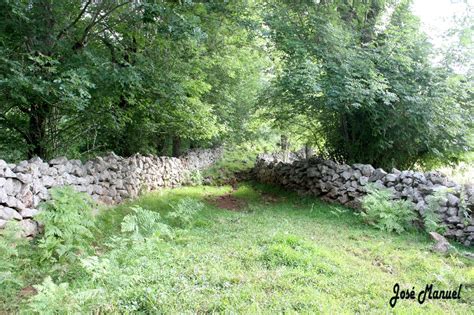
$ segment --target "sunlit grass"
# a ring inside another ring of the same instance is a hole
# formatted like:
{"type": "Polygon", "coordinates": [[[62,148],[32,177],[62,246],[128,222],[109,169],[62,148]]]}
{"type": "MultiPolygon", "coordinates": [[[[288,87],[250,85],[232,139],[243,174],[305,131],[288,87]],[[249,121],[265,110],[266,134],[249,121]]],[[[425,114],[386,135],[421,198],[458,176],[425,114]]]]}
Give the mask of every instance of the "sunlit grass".
{"type": "Polygon", "coordinates": [[[69,290],[75,294],[100,287],[110,298],[94,297],[88,305],[96,303],[99,310],[109,312],[181,313],[185,312],[290,313],[385,313],[393,311],[388,304],[395,283],[399,283],[401,287],[420,290],[432,283],[439,289],[455,289],[464,284],[461,300],[429,301],[422,305],[412,301],[399,301],[394,310],[398,313],[452,313],[467,314],[472,311],[474,271],[473,263],[459,255],[442,256],[430,251],[431,242],[424,233],[388,234],[365,225],[360,218],[348,209],[323,203],[314,198],[302,197],[264,186],[243,185],[232,195],[246,200],[246,206],[240,211],[230,211],[217,208],[208,204],[195,220],[193,226],[187,229],[176,229],[176,237],[163,243],[147,245],[148,250],[134,249],[129,253],[106,254],[111,248],[103,245],[112,237],[120,234],[120,223],[132,204],[138,204],[147,209],[165,214],[169,211],[169,203],[188,196],[205,201],[209,197],[231,193],[231,187],[190,187],[151,193],[133,202],[109,209],[98,216],[99,231],[96,238],[98,255],[119,260],[120,272],[111,275],[114,284],[94,282],[87,273],[78,273],[81,277],[69,280],[69,290]]]}

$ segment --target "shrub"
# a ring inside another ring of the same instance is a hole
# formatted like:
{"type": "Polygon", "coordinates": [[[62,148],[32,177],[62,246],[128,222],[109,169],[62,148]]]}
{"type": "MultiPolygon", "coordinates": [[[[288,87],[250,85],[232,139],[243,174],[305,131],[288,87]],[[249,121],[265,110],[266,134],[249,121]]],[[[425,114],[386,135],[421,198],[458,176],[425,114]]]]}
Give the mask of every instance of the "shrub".
{"type": "Polygon", "coordinates": [[[362,200],[362,206],[365,212],[362,213],[364,220],[368,223],[382,230],[390,232],[393,231],[397,233],[401,233],[413,226],[412,225],[413,221],[416,218],[413,206],[409,201],[403,200],[393,200],[393,195],[391,191],[387,189],[376,188],[376,187],[369,185],[368,188],[368,194],[362,200]]]}
{"type": "Polygon", "coordinates": [[[189,185],[194,186],[198,186],[203,184],[204,179],[200,171],[201,170],[194,170],[196,171],[189,172],[187,176],[186,181],[189,185]]]}
{"type": "Polygon", "coordinates": [[[42,205],[42,212],[35,218],[44,225],[44,235],[39,241],[38,247],[41,251],[42,261],[49,261],[55,263],[73,262],[80,256],[91,250],[90,242],[93,238],[92,232],[95,228],[94,217],[92,212],[95,205],[91,198],[85,194],[77,192],[69,187],[62,187],[51,189],[51,200],[42,205]]]}
{"type": "Polygon", "coordinates": [[[170,219],[177,225],[181,227],[186,227],[190,225],[194,216],[200,211],[204,208],[203,203],[191,198],[183,198],[177,202],[170,204],[172,211],[166,216],[170,219]]]}
{"type": "Polygon", "coordinates": [[[125,216],[121,224],[121,228],[122,232],[130,235],[133,240],[142,240],[147,237],[151,236],[164,237],[171,237],[171,230],[168,225],[161,222],[161,217],[159,213],[148,210],[143,208],[139,206],[135,206],[131,208],[134,213],[125,216]]]}

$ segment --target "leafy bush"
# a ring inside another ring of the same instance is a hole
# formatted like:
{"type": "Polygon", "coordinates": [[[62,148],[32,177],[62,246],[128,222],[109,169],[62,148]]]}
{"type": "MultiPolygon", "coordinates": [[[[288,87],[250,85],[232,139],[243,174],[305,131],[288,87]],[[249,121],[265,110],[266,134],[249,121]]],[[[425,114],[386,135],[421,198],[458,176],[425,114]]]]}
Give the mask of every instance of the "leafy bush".
{"type": "Polygon", "coordinates": [[[186,179],[187,184],[193,186],[198,186],[203,184],[203,181],[204,179],[199,169],[191,172],[190,171],[186,179]]]}
{"type": "Polygon", "coordinates": [[[166,216],[170,219],[177,225],[181,227],[188,227],[191,223],[194,216],[200,211],[204,208],[203,203],[191,198],[183,198],[177,202],[170,204],[172,211],[166,216]]]}
{"type": "Polygon", "coordinates": [[[51,196],[51,200],[42,205],[42,210],[35,219],[44,224],[44,235],[39,241],[38,247],[41,250],[42,260],[57,263],[71,262],[92,249],[89,245],[93,238],[92,232],[95,228],[93,209],[95,205],[91,198],[85,194],[77,192],[69,187],[61,187],[50,190],[51,196]]]}
{"type": "Polygon", "coordinates": [[[368,223],[382,230],[390,232],[394,231],[397,233],[401,233],[413,226],[412,225],[413,221],[416,218],[412,204],[408,201],[404,200],[393,200],[393,195],[391,191],[387,189],[376,188],[376,187],[369,185],[368,188],[368,194],[362,200],[362,206],[365,212],[362,213],[364,220],[368,223]]]}
{"type": "Polygon", "coordinates": [[[168,225],[161,222],[161,217],[159,213],[148,210],[143,208],[139,206],[135,206],[131,208],[134,213],[125,216],[121,224],[121,232],[131,235],[132,240],[141,240],[145,238],[150,236],[167,237],[171,237],[171,230],[168,225]]]}

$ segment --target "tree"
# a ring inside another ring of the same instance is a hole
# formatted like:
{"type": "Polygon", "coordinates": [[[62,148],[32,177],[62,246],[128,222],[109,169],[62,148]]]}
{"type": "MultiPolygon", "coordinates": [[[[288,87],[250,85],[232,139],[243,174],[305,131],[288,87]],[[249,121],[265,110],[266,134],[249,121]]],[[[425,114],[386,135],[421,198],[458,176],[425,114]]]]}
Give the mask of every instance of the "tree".
{"type": "Polygon", "coordinates": [[[451,90],[446,86],[447,70],[438,68],[430,63],[431,48],[424,34],[419,31],[417,19],[409,12],[409,1],[391,2],[371,1],[352,4],[338,1],[322,2],[318,4],[303,1],[296,4],[289,4],[284,1],[276,1],[268,10],[267,21],[277,48],[284,53],[282,70],[274,81],[265,102],[275,121],[299,121],[307,125],[309,142],[320,144],[321,154],[342,162],[370,163],[377,166],[406,168],[415,164],[448,158],[454,153],[465,150],[467,146],[466,111],[456,102],[451,90]],[[382,25],[382,16],[388,17],[388,25],[382,25]],[[393,8],[393,13],[388,16],[389,7],[393,8]]]}
{"type": "Polygon", "coordinates": [[[175,155],[192,142],[205,146],[224,141],[244,126],[260,85],[265,56],[254,49],[260,37],[248,25],[256,16],[244,1],[225,3],[210,1],[104,1],[80,0],[57,3],[46,0],[13,2],[4,0],[0,4],[0,51],[2,55],[0,62],[0,125],[3,131],[0,141],[8,148],[7,157],[38,156],[48,158],[61,154],[79,157],[111,150],[123,155],[136,153],[164,153],[172,141],[175,155]]]}

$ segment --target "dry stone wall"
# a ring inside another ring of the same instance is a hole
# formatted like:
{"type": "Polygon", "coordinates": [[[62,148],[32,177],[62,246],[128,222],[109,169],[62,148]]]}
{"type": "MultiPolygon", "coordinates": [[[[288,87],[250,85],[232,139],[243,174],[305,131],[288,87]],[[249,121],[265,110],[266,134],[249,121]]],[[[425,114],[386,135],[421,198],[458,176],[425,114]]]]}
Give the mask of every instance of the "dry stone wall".
{"type": "Polygon", "coordinates": [[[410,171],[401,171],[394,169],[389,173],[380,168],[376,169],[370,165],[362,164],[345,165],[315,157],[307,159],[298,159],[282,163],[280,155],[259,155],[252,173],[258,181],[281,186],[305,194],[319,196],[324,200],[341,204],[357,209],[361,206],[360,200],[366,193],[369,183],[392,190],[395,199],[407,199],[414,203],[414,210],[422,216],[427,208],[429,201],[437,191],[443,191],[445,197],[439,198],[436,211],[447,228],[445,236],[458,240],[468,246],[474,245],[474,221],[470,214],[474,213],[474,186],[461,186],[450,180],[440,172],[429,172],[425,173],[410,171]]]}
{"type": "Polygon", "coordinates": [[[138,196],[140,192],[153,190],[163,187],[174,187],[180,185],[187,177],[190,172],[205,168],[216,162],[222,155],[222,148],[210,150],[194,150],[179,158],[136,155],[126,158],[120,157],[112,153],[106,156],[83,163],[79,160],[69,160],[64,157],[60,157],[47,162],[37,158],[15,164],[9,164],[0,159],[0,228],[4,227],[10,219],[19,221],[23,229],[25,236],[34,236],[38,231],[38,224],[34,219],[35,215],[40,211],[39,207],[40,203],[49,199],[49,188],[67,185],[78,191],[87,193],[96,201],[106,204],[116,204],[122,202],[122,200],[138,196]]]}

